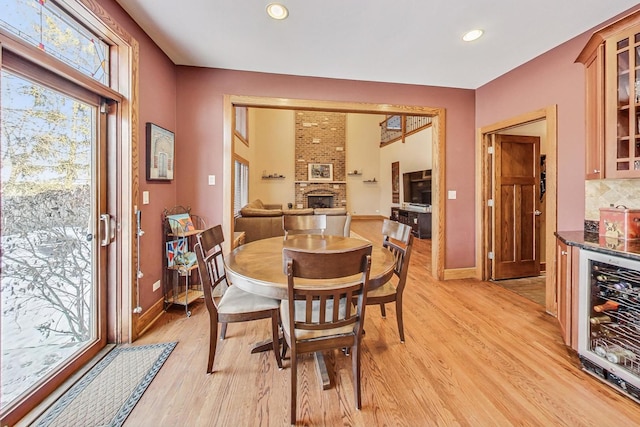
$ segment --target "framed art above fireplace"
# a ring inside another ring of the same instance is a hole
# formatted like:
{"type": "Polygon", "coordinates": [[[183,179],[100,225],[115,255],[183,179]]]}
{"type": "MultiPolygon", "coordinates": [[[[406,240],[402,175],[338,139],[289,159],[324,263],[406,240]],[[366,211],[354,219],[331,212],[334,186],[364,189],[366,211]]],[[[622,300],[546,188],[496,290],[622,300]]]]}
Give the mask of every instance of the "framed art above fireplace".
{"type": "Polygon", "coordinates": [[[333,181],[333,163],[308,163],[308,181],[333,181]]]}

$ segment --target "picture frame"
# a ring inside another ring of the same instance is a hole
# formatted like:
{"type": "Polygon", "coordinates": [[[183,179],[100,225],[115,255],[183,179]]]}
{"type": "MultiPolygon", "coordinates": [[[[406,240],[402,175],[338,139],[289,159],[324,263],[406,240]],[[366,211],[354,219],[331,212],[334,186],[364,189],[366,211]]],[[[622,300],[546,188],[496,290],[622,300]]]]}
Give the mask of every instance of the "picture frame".
{"type": "Polygon", "coordinates": [[[308,163],[308,181],[333,181],[333,163],[308,163]]]}
{"type": "Polygon", "coordinates": [[[174,177],[175,135],[174,133],[155,124],[148,122],[146,125],[146,179],[149,181],[171,181],[174,177]]]}

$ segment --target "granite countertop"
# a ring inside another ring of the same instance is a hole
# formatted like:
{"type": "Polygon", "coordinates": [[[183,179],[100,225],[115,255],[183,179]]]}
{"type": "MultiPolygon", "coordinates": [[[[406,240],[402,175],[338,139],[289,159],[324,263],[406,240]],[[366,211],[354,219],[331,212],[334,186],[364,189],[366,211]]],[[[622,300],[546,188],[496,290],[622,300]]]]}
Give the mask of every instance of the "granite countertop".
{"type": "Polygon", "coordinates": [[[620,240],[613,238],[608,238],[604,236],[600,236],[596,233],[581,230],[577,231],[559,231],[554,234],[566,244],[570,246],[576,246],[585,249],[607,254],[636,260],[640,260],[640,240],[620,240]]]}

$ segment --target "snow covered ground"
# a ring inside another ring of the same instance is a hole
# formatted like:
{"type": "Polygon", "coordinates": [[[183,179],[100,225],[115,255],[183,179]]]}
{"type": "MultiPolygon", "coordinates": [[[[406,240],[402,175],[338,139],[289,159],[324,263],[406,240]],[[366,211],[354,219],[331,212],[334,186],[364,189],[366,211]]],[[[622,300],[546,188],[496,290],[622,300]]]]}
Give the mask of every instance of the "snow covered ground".
{"type": "MultiPolygon", "coordinates": [[[[17,242],[14,236],[11,245],[11,257],[6,257],[7,236],[2,236],[2,245],[3,249],[0,302],[1,316],[1,406],[4,407],[10,402],[43,378],[88,343],[78,342],[67,334],[52,332],[47,336],[42,330],[42,324],[48,322],[59,331],[70,331],[69,323],[64,313],[44,298],[36,298],[33,288],[33,282],[27,275],[18,280],[15,275],[7,274],[16,262],[10,259],[20,259],[24,266],[36,268],[43,267],[45,257],[34,256],[27,249],[27,239],[33,239],[34,235],[17,242]],[[8,310],[13,306],[17,310],[8,310]]],[[[59,284],[59,295],[46,294],[53,300],[70,301],[69,296],[78,293],[73,284],[69,284],[67,280],[61,280],[59,284]]],[[[76,283],[88,284],[91,277],[91,272],[83,271],[76,283]]],[[[54,271],[50,280],[55,281],[56,276],[66,276],[54,271]]],[[[90,297],[90,286],[86,286],[85,299],[90,297]]],[[[49,263],[47,267],[64,264],[59,262],[49,263]]],[[[89,245],[83,244],[81,250],[89,250],[89,245]]],[[[89,324],[89,311],[83,323],[89,324]]],[[[55,290],[57,286],[47,288],[55,290]]],[[[61,241],[61,245],[69,242],[61,241]]]]}

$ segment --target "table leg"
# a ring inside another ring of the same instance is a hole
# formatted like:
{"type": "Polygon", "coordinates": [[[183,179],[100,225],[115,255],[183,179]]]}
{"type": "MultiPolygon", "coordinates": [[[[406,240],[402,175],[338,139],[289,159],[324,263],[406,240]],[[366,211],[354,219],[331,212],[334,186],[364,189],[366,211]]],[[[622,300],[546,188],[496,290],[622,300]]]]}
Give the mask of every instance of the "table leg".
{"type": "Polygon", "coordinates": [[[318,378],[322,385],[323,390],[331,389],[332,383],[332,377],[329,373],[328,367],[326,363],[324,353],[319,351],[314,353],[314,357],[318,378]]]}
{"type": "Polygon", "coordinates": [[[269,340],[262,341],[255,344],[252,348],[251,353],[257,353],[267,351],[271,351],[273,348],[273,342],[270,338],[269,340]]]}
{"type": "MultiPolygon", "coordinates": [[[[314,361],[315,363],[317,376],[319,381],[322,385],[323,391],[331,388],[333,384],[333,379],[325,360],[325,354],[319,351],[314,353],[314,361]]],[[[251,351],[252,354],[266,351],[271,351],[273,347],[273,344],[272,340],[266,340],[256,343],[253,347],[251,351]]]]}

